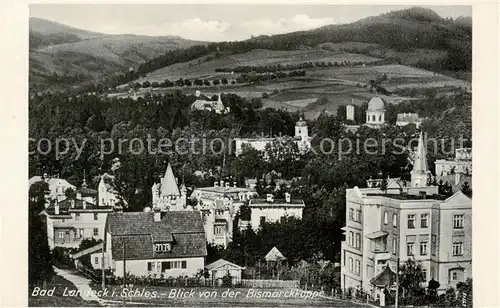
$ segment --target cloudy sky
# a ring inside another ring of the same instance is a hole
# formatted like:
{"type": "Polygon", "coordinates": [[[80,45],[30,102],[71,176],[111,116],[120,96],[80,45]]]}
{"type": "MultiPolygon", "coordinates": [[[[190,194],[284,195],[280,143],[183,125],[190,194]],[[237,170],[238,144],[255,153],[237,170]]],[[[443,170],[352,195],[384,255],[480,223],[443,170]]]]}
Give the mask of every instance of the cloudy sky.
{"type": "MultiPolygon", "coordinates": [[[[246,39],[253,35],[265,34],[269,35],[310,29],[330,24],[339,24],[353,22],[365,17],[377,15],[391,11],[408,8],[408,6],[340,5],[306,5],[302,4],[284,5],[269,5],[261,4],[257,5],[239,4],[146,4],[142,5],[134,4],[30,4],[30,16],[47,19],[82,29],[109,34],[134,34],[159,36],[164,35],[175,35],[190,39],[207,41],[238,40],[246,39]]],[[[427,6],[444,17],[472,16],[471,6],[427,6]]]]}

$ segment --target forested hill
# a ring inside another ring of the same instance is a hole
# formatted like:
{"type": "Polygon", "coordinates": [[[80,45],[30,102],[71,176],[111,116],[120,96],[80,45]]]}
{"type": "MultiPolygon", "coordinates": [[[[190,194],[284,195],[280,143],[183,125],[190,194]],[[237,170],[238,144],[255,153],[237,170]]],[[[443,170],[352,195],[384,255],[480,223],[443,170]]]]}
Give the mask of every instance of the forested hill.
{"type": "Polygon", "coordinates": [[[472,65],[472,24],[468,18],[446,19],[441,17],[431,10],[416,7],[409,9],[392,12],[378,16],[366,18],[353,23],[340,25],[331,25],[307,31],[302,31],[270,36],[258,36],[245,41],[212,43],[204,46],[194,46],[184,49],[174,50],[140,65],[136,71],[126,73],[115,80],[115,85],[129,82],[157,69],[176,63],[189,61],[210,54],[228,54],[243,53],[255,49],[290,50],[320,46],[326,48],[323,44],[337,44],[347,42],[356,42],[374,44],[366,46],[362,44],[350,52],[370,54],[373,48],[383,48],[381,56],[389,51],[401,52],[404,59],[405,53],[418,49],[423,49],[431,51],[444,51],[448,54],[445,59],[439,62],[434,59],[417,59],[416,63],[419,67],[436,71],[471,71],[472,65]]]}

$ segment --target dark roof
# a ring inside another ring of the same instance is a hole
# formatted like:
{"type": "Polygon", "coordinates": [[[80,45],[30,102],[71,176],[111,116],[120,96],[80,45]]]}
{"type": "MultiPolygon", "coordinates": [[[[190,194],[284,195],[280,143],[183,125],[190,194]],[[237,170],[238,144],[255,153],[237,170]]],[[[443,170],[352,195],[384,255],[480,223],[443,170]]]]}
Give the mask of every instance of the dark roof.
{"type": "MultiPolygon", "coordinates": [[[[66,215],[70,212],[77,212],[88,211],[92,212],[99,211],[107,211],[112,210],[112,206],[98,206],[90,202],[81,199],[71,198],[67,198],[63,200],[58,202],[60,215],[66,215]],[[71,200],[74,200],[74,208],[71,207],[71,200]],[[84,203],[86,205],[85,210],[83,207],[84,203]]],[[[55,201],[44,211],[49,215],[55,215],[55,201]]]]}
{"type": "Polygon", "coordinates": [[[92,197],[97,196],[98,193],[97,190],[92,189],[87,187],[83,187],[79,189],[78,188],[77,193],[79,192],[82,196],[83,197],[91,196],[92,197]]]}
{"type": "Polygon", "coordinates": [[[161,213],[161,221],[157,222],[154,221],[154,212],[110,213],[107,218],[106,227],[106,232],[111,233],[112,239],[112,251],[114,259],[121,260],[123,252],[123,242],[127,244],[126,259],[144,259],[167,258],[206,256],[206,238],[200,213],[197,211],[170,211],[161,213]],[[167,253],[154,253],[154,242],[172,242],[172,250],[167,253]]]}
{"type": "Polygon", "coordinates": [[[396,273],[391,270],[389,266],[390,265],[387,265],[382,272],[370,280],[370,283],[376,286],[389,286],[393,284],[396,280],[396,273]]]}

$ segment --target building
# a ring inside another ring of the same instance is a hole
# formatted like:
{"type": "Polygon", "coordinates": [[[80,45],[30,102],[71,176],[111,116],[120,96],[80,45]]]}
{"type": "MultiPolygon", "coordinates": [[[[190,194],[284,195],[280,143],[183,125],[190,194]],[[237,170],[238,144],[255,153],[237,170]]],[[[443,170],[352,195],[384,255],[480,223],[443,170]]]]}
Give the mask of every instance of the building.
{"type": "MultiPolygon", "coordinates": [[[[235,155],[238,156],[243,152],[245,146],[249,146],[254,149],[258,151],[264,152],[267,145],[280,140],[286,140],[287,136],[278,136],[276,137],[247,138],[235,138],[235,155]]],[[[302,117],[296,122],[295,129],[295,135],[291,138],[297,145],[300,153],[304,153],[308,151],[311,147],[311,143],[312,138],[309,137],[308,128],[306,121],[305,122],[302,117]]]]}
{"type": "Polygon", "coordinates": [[[65,191],[69,188],[76,190],[76,187],[68,182],[67,180],[61,178],[57,175],[55,176],[51,176],[45,173],[41,176],[34,176],[29,179],[29,188],[32,184],[43,181],[47,183],[50,191],[48,195],[44,198],[52,200],[57,199],[61,200],[66,198],[65,191]]]}
{"type": "Polygon", "coordinates": [[[384,103],[382,99],[378,97],[374,97],[368,102],[368,107],[366,111],[366,125],[373,128],[378,128],[385,124],[385,108],[384,103]]]}
{"type": "Polygon", "coordinates": [[[421,135],[409,186],[401,187],[394,187],[382,192],[380,188],[361,188],[355,187],[346,191],[346,225],[343,229],[347,238],[342,242],[341,255],[341,285],[343,289],[354,288],[362,288],[377,298],[381,289],[380,281],[389,281],[390,279],[379,279],[381,271],[387,271],[386,267],[396,273],[398,259],[402,263],[411,258],[421,262],[424,270],[425,282],[434,279],[440,283],[439,291],[443,291],[450,286],[455,287],[457,283],[472,276],[472,254],[471,243],[472,237],[471,214],[472,200],[459,191],[448,198],[438,195],[438,186],[428,186],[424,178],[427,166],[422,136],[421,135]]]}
{"type": "Polygon", "coordinates": [[[184,184],[179,189],[178,185],[178,181],[175,177],[171,165],[169,163],[165,172],[164,176],[160,179],[160,183],[154,183],[152,187],[152,208],[159,208],[163,211],[167,211],[169,210],[176,211],[187,210],[191,210],[193,209],[187,206],[187,190],[184,184]]]}
{"type": "Polygon", "coordinates": [[[253,230],[257,231],[263,222],[277,222],[286,217],[294,217],[298,219],[302,219],[302,215],[305,205],[303,200],[299,199],[293,199],[289,193],[285,193],[285,199],[274,199],[273,194],[268,194],[265,199],[253,199],[249,201],[249,206],[251,210],[251,215],[250,224],[253,230]]]}
{"type": "Polygon", "coordinates": [[[440,159],[435,161],[435,166],[436,176],[445,176],[450,174],[459,173],[465,174],[467,175],[472,174],[472,148],[460,148],[455,150],[455,158],[451,160],[440,159]]]}
{"type": "Polygon", "coordinates": [[[231,280],[232,284],[240,283],[241,281],[242,272],[245,268],[238,265],[223,259],[220,259],[210,264],[205,267],[209,274],[209,278],[213,281],[217,281],[217,285],[222,285],[223,278],[228,274],[231,276],[231,280]]]}
{"type": "Polygon", "coordinates": [[[194,276],[200,271],[204,269],[204,261],[207,254],[206,245],[206,239],[200,214],[198,211],[174,211],[162,212],[158,210],[149,212],[112,213],[108,215],[105,228],[104,257],[104,264],[105,268],[111,269],[116,277],[123,277],[125,259],[125,270],[128,274],[139,276],[163,277],[194,276]]]}
{"type": "Polygon", "coordinates": [[[217,101],[213,101],[205,100],[200,98],[200,93],[198,90],[196,93],[196,97],[197,97],[196,101],[192,104],[191,109],[196,110],[201,110],[214,111],[219,114],[227,113],[231,112],[229,107],[225,107],[223,103],[221,98],[221,94],[218,95],[218,97],[217,101]]]}
{"type": "Polygon", "coordinates": [[[354,121],[355,119],[354,115],[355,111],[355,107],[352,105],[347,105],[346,108],[346,120],[354,121]]]}
{"type": "Polygon", "coordinates": [[[75,264],[75,267],[77,267],[79,262],[81,262],[80,259],[85,256],[90,254],[90,264],[92,268],[94,270],[103,268],[102,267],[102,258],[103,242],[101,242],[101,243],[83,250],[69,256],[74,260],[75,264]]]}
{"type": "Polygon", "coordinates": [[[82,199],[78,196],[74,198],[67,198],[61,201],[55,199],[42,213],[46,219],[48,244],[51,249],[57,246],[77,248],[83,239],[104,239],[104,228],[107,215],[115,210],[112,206],[104,205],[97,205],[86,200],[82,199]]]}
{"type": "Polygon", "coordinates": [[[416,128],[419,128],[421,124],[423,119],[419,117],[417,113],[400,113],[402,114],[397,114],[396,126],[398,126],[402,127],[407,125],[412,124],[416,125],[416,128]]]}
{"type": "Polygon", "coordinates": [[[233,231],[233,221],[241,206],[257,195],[256,193],[248,188],[237,187],[235,182],[232,186],[229,182],[221,180],[220,182],[215,182],[212,187],[195,188],[190,198],[198,202],[196,207],[201,213],[207,240],[210,243],[223,246],[225,248],[232,241],[233,231]]]}
{"type": "Polygon", "coordinates": [[[120,209],[127,206],[127,202],[120,197],[116,188],[115,181],[115,177],[105,172],[100,178],[98,186],[98,200],[96,204],[114,207],[120,209]]]}

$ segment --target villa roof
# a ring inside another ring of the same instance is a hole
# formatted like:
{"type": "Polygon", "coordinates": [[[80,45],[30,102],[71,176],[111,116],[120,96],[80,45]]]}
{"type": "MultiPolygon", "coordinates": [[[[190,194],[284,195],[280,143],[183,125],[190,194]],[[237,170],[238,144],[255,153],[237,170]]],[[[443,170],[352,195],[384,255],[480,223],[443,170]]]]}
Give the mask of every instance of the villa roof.
{"type": "Polygon", "coordinates": [[[288,202],[287,203],[285,199],[276,199],[275,198],[273,202],[270,202],[265,199],[251,199],[249,202],[249,207],[260,207],[264,206],[268,207],[270,206],[274,206],[279,207],[277,206],[296,207],[305,207],[304,201],[301,199],[293,199],[292,198],[290,202],[288,202]]]}
{"type": "Polygon", "coordinates": [[[106,225],[106,232],[110,233],[112,237],[112,253],[115,260],[122,260],[122,249],[124,242],[127,248],[126,255],[126,259],[146,259],[206,256],[207,252],[206,247],[206,238],[200,213],[197,211],[171,211],[162,213],[160,222],[154,220],[154,212],[140,212],[112,213],[108,214],[106,225]],[[157,242],[172,242],[172,250],[167,254],[154,252],[154,244],[157,242]]]}
{"type": "Polygon", "coordinates": [[[215,270],[221,267],[228,265],[237,269],[243,269],[245,268],[238,265],[223,259],[220,259],[216,261],[207,265],[205,268],[210,271],[215,270]]]}

